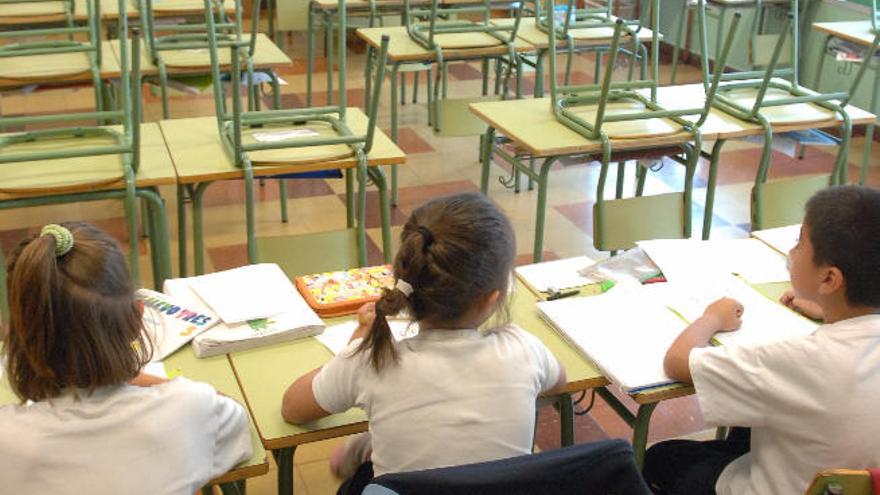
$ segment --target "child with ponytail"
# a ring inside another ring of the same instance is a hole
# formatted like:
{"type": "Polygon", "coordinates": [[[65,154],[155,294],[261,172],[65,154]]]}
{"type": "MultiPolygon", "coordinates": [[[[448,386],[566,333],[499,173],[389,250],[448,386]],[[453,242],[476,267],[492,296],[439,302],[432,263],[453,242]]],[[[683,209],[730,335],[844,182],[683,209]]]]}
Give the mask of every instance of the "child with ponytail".
{"type": "Polygon", "coordinates": [[[168,380],[140,373],[152,352],[142,332],[143,303],[137,299],[126,261],[113,239],[84,222],[46,225],[39,235],[23,241],[13,252],[8,267],[9,324],[2,333],[3,377],[22,403],[0,407],[0,477],[3,493],[106,494],[190,494],[252,455],[246,411],[234,401],[215,392],[210,386],[179,378],[168,380]]]}
{"type": "Polygon", "coordinates": [[[359,493],[373,476],[493,460],[532,452],[536,396],[557,391],[565,384],[565,371],[547,348],[533,335],[507,322],[480,330],[493,315],[508,316],[506,303],[515,253],[514,235],[509,220],[484,195],[471,193],[436,199],[416,209],[402,230],[400,247],[394,262],[395,288],[386,291],[377,303],[360,308],[359,325],[347,349],[323,366],[297,379],[285,393],[281,412],[287,422],[302,423],[357,406],[367,411],[370,432],[350,439],[330,464],[336,475],[350,479],[340,487],[340,493],[359,493]],[[394,341],[386,318],[405,313],[419,324],[419,335],[398,343],[394,341]]]}

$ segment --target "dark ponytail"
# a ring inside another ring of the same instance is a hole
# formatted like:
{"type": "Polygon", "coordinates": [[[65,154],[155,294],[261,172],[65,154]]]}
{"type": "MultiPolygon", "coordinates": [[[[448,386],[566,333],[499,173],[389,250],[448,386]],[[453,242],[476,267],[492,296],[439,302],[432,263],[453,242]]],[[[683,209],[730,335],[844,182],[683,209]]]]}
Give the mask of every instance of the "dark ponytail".
{"type": "MultiPolygon", "coordinates": [[[[414,321],[455,322],[471,310],[478,299],[496,290],[506,295],[515,253],[515,243],[513,230],[508,219],[488,198],[478,193],[466,193],[433,200],[415,210],[403,228],[399,250],[395,258],[393,269],[396,278],[413,288],[410,295],[399,288],[386,289],[376,305],[376,316],[369,334],[356,349],[356,353],[367,352],[374,370],[379,371],[390,362],[395,363],[398,356],[387,318],[406,310],[414,321]]],[[[502,303],[507,299],[502,297],[498,299],[502,303]]]]}

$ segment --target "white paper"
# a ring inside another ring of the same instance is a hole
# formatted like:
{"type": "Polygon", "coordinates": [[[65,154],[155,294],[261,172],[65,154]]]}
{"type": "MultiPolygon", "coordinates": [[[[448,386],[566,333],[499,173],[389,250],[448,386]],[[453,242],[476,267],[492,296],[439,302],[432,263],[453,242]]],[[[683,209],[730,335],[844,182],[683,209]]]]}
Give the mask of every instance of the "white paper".
{"type": "Polygon", "coordinates": [[[741,328],[735,331],[716,333],[714,337],[719,343],[726,344],[733,343],[743,345],[762,344],[810,334],[818,327],[815,323],[764,296],[740,280],[733,277],[728,277],[709,281],[705,279],[679,283],[656,284],[648,290],[651,297],[664,303],[677,312],[687,321],[692,322],[702,315],[707,305],[722,297],[732,297],[744,305],[741,328]]]}
{"type": "Polygon", "coordinates": [[[753,231],[751,235],[756,238],[762,241],[777,251],[785,255],[798,243],[801,229],[801,224],[757,231],[753,231]]]}
{"type": "Polygon", "coordinates": [[[686,322],[663,305],[643,295],[641,287],[617,287],[606,293],[594,296],[576,297],[538,303],[539,313],[567,340],[600,368],[607,377],[628,391],[667,384],[674,382],[663,371],[663,362],[667,349],[686,326],[686,322]]]}
{"type": "Polygon", "coordinates": [[[290,280],[277,264],[256,264],[187,279],[191,288],[227,324],[241,323],[275,316],[306,304],[290,280]]]}
{"type": "Polygon", "coordinates": [[[167,372],[163,362],[159,361],[155,361],[146,364],[142,370],[143,373],[155,376],[162,378],[167,378],[167,372]]]}
{"type": "Polygon", "coordinates": [[[789,277],[785,257],[757,239],[727,239],[706,241],[686,239],[641,241],[637,243],[658,267],[669,282],[724,278],[731,274],[739,275],[750,283],[756,284],[788,281],[789,277]]]}
{"type": "MultiPolygon", "coordinates": [[[[335,355],[341,353],[347,346],[358,325],[357,320],[352,320],[344,323],[328,327],[320,334],[315,338],[331,351],[335,355]]],[[[418,324],[407,320],[397,319],[389,319],[388,322],[393,336],[397,342],[417,335],[419,331],[418,324]]]]}
{"type": "Polygon", "coordinates": [[[579,273],[581,269],[593,265],[595,261],[585,256],[569,258],[520,266],[515,269],[517,274],[529,285],[538,291],[547,292],[551,287],[557,290],[563,290],[592,284],[596,281],[579,273]]]}
{"type": "Polygon", "coordinates": [[[254,139],[260,142],[276,142],[301,137],[315,137],[321,135],[317,132],[308,128],[304,128],[302,129],[267,132],[258,132],[253,134],[254,139]]]}
{"type": "MultiPolygon", "coordinates": [[[[208,357],[312,336],[323,331],[325,324],[296,291],[294,300],[287,310],[274,316],[233,324],[221,322],[209,330],[192,339],[192,347],[197,357],[208,357]]],[[[194,304],[204,304],[190,286],[192,278],[188,279],[170,279],[165,281],[163,290],[182,302],[190,302],[194,304]]]]}

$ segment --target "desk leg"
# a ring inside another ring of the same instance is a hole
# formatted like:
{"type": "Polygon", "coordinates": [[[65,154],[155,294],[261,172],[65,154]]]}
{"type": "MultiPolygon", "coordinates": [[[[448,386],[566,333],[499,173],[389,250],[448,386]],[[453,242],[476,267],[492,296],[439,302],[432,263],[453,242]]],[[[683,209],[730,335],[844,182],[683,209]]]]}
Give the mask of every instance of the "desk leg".
{"type": "Polygon", "coordinates": [[[636,464],[640,470],[643,464],[647,441],[649,428],[650,418],[658,402],[639,405],[638,411],[635,415],[606,388],[602,387],[595,390],[615,412],[624,421],[633,428],[633,438],[632,442],[636,464]]]}
{"type": "MultiPolygon", "coordinates": [[[[178,236],[179,277],[187,277],[187,251],[186,214],[185,204],[186,198],[186,190],[191,186],[178,183],[176,187],[177,199],[178,236]]],[[[190,196],[192,195],[190,191],[190,196]]]]}
{"type": "MultiPolygon", "coordinates": [[[[873,137],[876,119],[875,117],[875,121],[867,125],[865,131],[865,142],[863,150],[863,154],[859,182],[862,186],[866,183],[869,170],[873,137]]],[[[872,97],[871,110],[876,116],[878,110],[878,102],[880,102],[880,67],[875,68],[875,78],[872,97]]],[[[864,63],[870,63],[868,58],[864,63]]]]}
{"type": "Polygon", "coordinates": [[[536,98],[540,98],[544,96],[544,57],[547,52],[546,48],[536,51],[535,77],[534,90],[534,95],[536,98]]]}
{"type": "MultiPolygon", "coordinates": [[[[720,139],[715,142],[712,150],[709,167],[704,214],[702,240],[709,240],[711,230],[714,206],[714,200],[717,178],[717,171],[719,164],[720,152],[726,140],[720,139]]],[[[701,150],[696,149],[694,153],[701,153],[701,150]]]]}
{"type": "MultiPolygon", "coordinates": [[[[246,482],[247,481],[243,480],[233,482],[220,484],[219,487],[223,495],[246,495],[246,482]]],[[[204,488],[203,491],[204,494],[204,488]]]]}
{"type": "Polygon", "coordinates": [[[542,261],[543,251],[543,239],[545,223],[546,203],[549,171],[554,162],[556,161],[557,157],[550,157],[545,159],[541,167],[538,180],[538,194],[534,246],[533,261],[536,263],[542,261]]]}
{"type": "Polygon", "coordinates": [[[314,61],[315,56],[314,51],[314,33],[315,29],[314,22],[314,12],[312,2],[309,3],[307,15],[307,32],[306,36],[307,52],[306,93],[306,107],[312,107],[312,104],[314,61]]]}
{"type": "Polygon", "coordinates": [[[294,491],[293,475],[295,447],[289,447],[272,451],[278,469],[277,480],[278,495],[293,495],[294,491]]]}
{"type": "Polygon", "coordinates": [[[369,167],[368,172],[371,179],[377,187],[379,196],[380,212],[382,236],[382,242],[383,258],[385,263],[390,263],[393,261],[391,256],[392,246],[390,218],[390,207],[388,199],[387,182],[385,176],[380,167],[369,167]]]}
{"type": "MultiPolygon", "coordinates": [[[[397,93],[398,75],[400,66],[400,62],[394,62],[392,68],[390,76],[391,84],[391,140],[396,144],[398,140],[398,108],[397,93]]],[[[391,205],[397,206],[398,202],[398,168],[396,164],[391,167],[391,205]]],[[[429,115],[432,110],[429,103],[429,115]]]]}
{"type": "Polygon", "coordinates": [[[488,187],[492,154],[494,147],[495,133],[495,129],[490,126],[483,135],[482,143],[483,147],[481,155],[481,162],[482,166],[481,177],[481,189],[482,193],[488,195],[488,187]]]}
{"type": "Polygon", "coordinates": [[[282,223],[288,223],[288,190],[287,179],[282,177],[283,178],[279,178],[279,189],[280,211],[281,219],[282,223]]]}
{"type": "Polygon", "coordinates": [[[204,239],[203,216],[203,196],[206,189],[212,183],[207,182],[200,183],[190,190],[190,195],[192,203],[193,231],[193,241],[194,265],[195,275],[199,275],[204,274],[205,269],[204,264],[204,239]]]}
{"type": "Polygon", "coordinates": [[[559,395],[560,432],[561,434],[561,446],[563,447],[573,445],[575,444],[574,424],[574,408],[571,395],[567,393],[559,395]]]}

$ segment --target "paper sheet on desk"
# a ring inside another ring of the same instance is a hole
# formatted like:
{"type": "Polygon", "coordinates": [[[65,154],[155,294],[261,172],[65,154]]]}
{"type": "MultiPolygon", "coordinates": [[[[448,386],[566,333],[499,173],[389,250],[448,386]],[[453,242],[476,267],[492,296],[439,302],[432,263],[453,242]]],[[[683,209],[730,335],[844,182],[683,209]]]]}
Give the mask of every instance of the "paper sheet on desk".
{"type": "Polygon", "coordinates": [[[731,274],[737,274],[750,283],[756,284],[789,281],[789,275],[786,265],[785,257],[757,239],[729,239],[704,241],[687,239],[663,240],[641,241],[637,243],[663,272],[669,282],[723,278],[731,274]]]}
{"type": "Polygon", "coordinates": [[[646,288],[651,297],[661,302],[681,315],[685,320],[692,322],[702,315],[707,305],[722,297],[732,297],[744,305],[744,311],[741,328],[731,332],[718,332],[713,338],[723,344],[733,343],[743,345],[761,344],[810,334],[818,327],[815,323],[764,296],[743,282],[731,276],[709,280],[705,279],[657,284],[646,288]]]}
{"type": "Polygon", "coordinates": [[[577,297],[537,303],[539,312],[557,331],[565,339],[602,370],[612,381],[628,391],[673,383],[663,370],[663,362],[666,351],[675,339],[686,326],[686,322],[660,303],[651,299],[641,286],[620,285],[608,292],[597,296],[577,297]]]}
{"type": "Polygon", "coordinates": [[[800,236],[801,224],[756,231],[752,231],[752,236],[762,241],[774,249],[783,254],[787,254],[798,242],[800,236]]]}
{"type": "MultiPolygon", "coordinates": [[[[358,325],[357,321],[352,320],[341,324],[328,327],[320,335],[316,335],[316,339],[331,351],[335,355],[341,353],[347,346],[358,325]]],[[[388,322],[395,340],[399,342],[404,339],[412,337],[418,334],[419,328],[417,323],[412,323],[407,320],[393,319],[389,319],[388,322]]]]}
{"type": "Polygon", "coordinates": [[[529,285],[537,291],[546,292],[552,287],[558,290],[562,290],[585,286],[597,282],[578,273],[582,269],[592,265],[596,262],[585,256],[569,258],[520,266],[515,269],[516,273],[529,285]]]}

